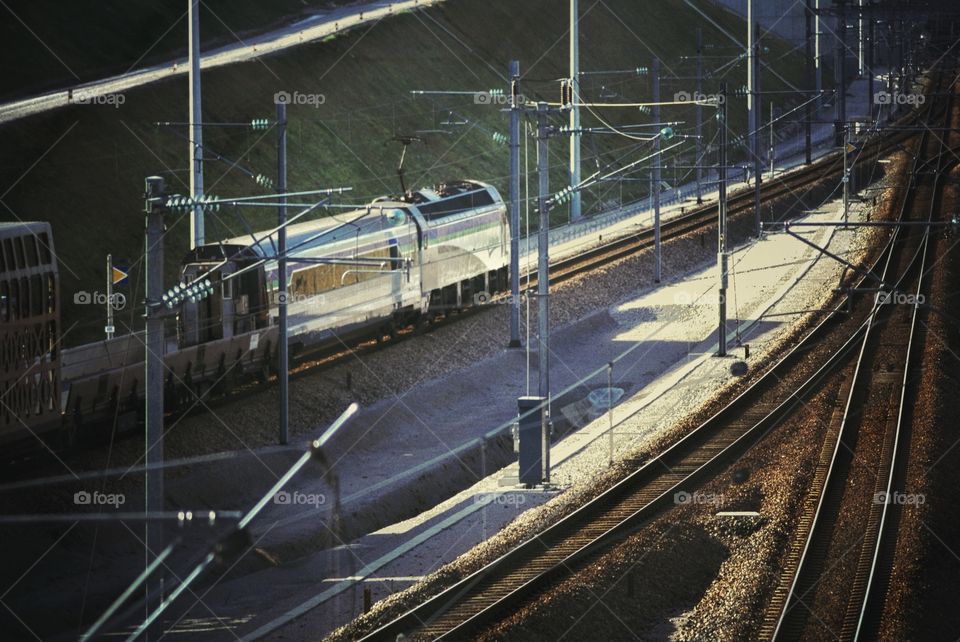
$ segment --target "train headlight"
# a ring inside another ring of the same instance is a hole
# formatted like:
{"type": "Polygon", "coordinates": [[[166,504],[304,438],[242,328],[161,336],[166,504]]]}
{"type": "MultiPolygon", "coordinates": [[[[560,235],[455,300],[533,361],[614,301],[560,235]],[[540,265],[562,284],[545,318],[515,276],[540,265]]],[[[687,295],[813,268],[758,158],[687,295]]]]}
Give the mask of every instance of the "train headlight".
{"type": "Polygon", "coordinates": [[[182,283],[177,284],[167,291],[162,297],[163,304],[170,309],[186,301],[192,303],[196,303],[213,294],[214,288],[211,280],[208,278],[201,281],[194,282],[189,285],[182,283]]]}

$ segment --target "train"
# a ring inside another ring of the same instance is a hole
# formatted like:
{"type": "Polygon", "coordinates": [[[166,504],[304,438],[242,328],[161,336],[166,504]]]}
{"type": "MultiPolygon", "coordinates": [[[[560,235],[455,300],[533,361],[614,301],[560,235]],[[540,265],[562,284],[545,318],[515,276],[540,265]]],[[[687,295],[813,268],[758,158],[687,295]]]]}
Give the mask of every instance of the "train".
{"type": "Polygon", "coordinates": [[[37,222],[2,222],[0,226],[0,444],[15,438],[28,438],[57,428],[62,424],[60,325],[59,302],[59,275],[50,224],[37,222]]]}
{"type": "MultiPolygon", "coordinates": [[[[456,180],[392,197],[381,197],[353,210],[287,226],[286,271],[280,275],[275,231],[258,232],[199,246],[187,252],[181,263],[181,283],[210,280],[212,295],[182,303],[164,335],[165,408],[172,412],[189,408],[205,397],[254,378],[265,380],[276,371],[279,310],[286,307],[289,351],[292,359],[347,349],[361,340],[388,336],[412,324],[422,328],[440,316],[484,302],[509,288],[509,228],[506,205],[494,186],[474,180],[456,180]],[[286,294],[280,286],[280,278],[286,279],[286,294]]],[[[27,444],[41,439],[51,446],[71,448],[78,440],[105,427],[122,433],[142,426],[144,387],[144,345],[141,331],[59,351],[59,293],[51,231],[46,223],[10,224],[19,236],[47,248],[45,268],[5,262],[0,282],[4,312],[14,303],[6,283],[15,278],[19,293],[37,272],[45,284],[37,318],[17,316],[16,325],[4,318],[4,355],[18,354],[14,362],[4,362],[3,412],[0,416],[0,445],[27,444]],[[22,392],[10,383],[40,377],[37,392],[22,392]],[[42,328],[29,333],[22,328],[31,324],[42,328]]]]}

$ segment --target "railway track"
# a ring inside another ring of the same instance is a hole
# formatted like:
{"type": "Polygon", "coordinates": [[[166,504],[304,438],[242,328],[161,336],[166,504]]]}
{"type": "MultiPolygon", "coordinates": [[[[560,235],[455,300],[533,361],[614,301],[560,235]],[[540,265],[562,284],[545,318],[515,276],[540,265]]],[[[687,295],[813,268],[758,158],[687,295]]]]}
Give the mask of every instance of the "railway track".
{"type": "MultiPolygon", "coordinates": [[[[358,353],[365,354],[395,343],[413,338],[426,329],[423,325],[409,325],[371,334],[334,350],[328,348],[291,354],[291,377],[297,377],[321,371],[353,358],[358,353]]],[[[255,376],[229,382],[218,380],[209,385],[199,384],[196,390],[184,391],[181,397],[182,403],[168,406],[166,420],[170,422],[228,404],[237,397],[248,395],[253,389],[276,380],[273,364],[263,363],[255,376]]],[[[551,283],[558,283],[638,253],[653,245],[653,229],[643,229],[611,240],[574,256],[555,261],[550,267],[551,283]]],[[[799,191],[818,181],[842,171],[842,157],[836,152],[825,156],[808,166],[797,169],[775,181],[767,181],[762,187],[762,199],[766,201],[799,191]]],[[[716,224],[716,205],[698,206],[663,223],[661,227],[664,242],[716,224]]],[[[908,131],[876,138],[864,147],[860,157],[865,161],[876,158],[895,150],[911,135],[908,131]]],[[[33,467],[36,458],[50,457],[46,451],[13,452],[6,462],[6,476],[16,476],[19,464],[33,467]]],[[[753,190],[743,190],[730,195],[728,201],[728,215],[731,219],[753,208],[753,190]]],[[[430,322],[431,329],[453,322],[465,314],[469,315],[479,309],[474,306],[441,316],[430,322]]],[[[901,117],[897,124],[910,124],[926,107],[901,117]]],[[[536,276],[532,274],[527,287],[536,286],[536,276]]],[[[95,432],[101,438],[113,433],[95,432]]],[[[99,442],[95,439],[87,446],[96,447],[99,442]]],[[[134,430],[128,430],[126,434],[139,434],[134,430]]],[[[110,415],[110,427],[115,419],[110,415]]]]}
{"type": "MultiPolygon", "coordinates": [[[[618,260],[630,257],[654,245],[654,229],[648,228],[620,236],[575,255],[551,262],[549,270],[551,284],[560,283],[618,260]]],[[[842,172],[844,160],[838,151],[823,157],[808,166],[801,167],[774,181],[761,184],[761,199],[767,201],[798,192],[814,183],[842,172]]],[[[296,374],[300,375],[318,367],[329,367],[351,355],[351,350],[360,349],[367,351],[396,341],[412,338],[423,329],[412,326],[397,329],[392,335],[372,338],[350,349],[332,354],[319,355],[306,353],[296,356],[298,363],[315,365],[298,365],[296,374]]],[[[703,205],[663,222],[661,226],[661,240],[665,242],[716,224],[717,210],[716,205],[703,205]]],[[[876,138],[865,146],[861,153],[862,162],[870,162],[896,151],[903,143],[914,135],[908,131],[876,138]]],[[[751,188],[732,193],[728,198],[728,219],[752,210],[754,203],[754,193],[751,188]]],[[[915,112],[902,117],[896,124],[901,125],[911,124],[923,112],[915,112]]],[[[455,320],[457,316],[446,315],[432,322],[437,327],[455,320]]],[[[535,269],[524,282],[529,289],[535,287],[537,281],[535,269]]],[[[457,313],[469,313],[477,308],[468,308],[457,313]]]]}
{"type": "MultiPolygon", "coordinates": [[[[779,585],[773,593],[759,637],[764,640],[791,640],[822,635],[825,627],[830,637],[842,640],[873,639],[881,614],[893,557],[892,545],[900,504],[894,499],[904,492],[906,446],[909,441],[909,391],[913,389],[911,377],[917,356],[919,305],[894,303],[876,306],[868,319],[856,363],[842,388],[843,411],[834,413],[811,491],[803,505],[794,546],[787,556],[779,585]],[[872,484],[851,484],[851,478],[856,468],[870,470],[872,484]]],[[[938,215],[939,191],[945,171],[957,164],[948,146],[949,136],[942,139],[927,132],[923,135],[912,172],[913,179],[902,203],[901,216],[922,212],[921,220],[932,221],[938,215]]],[[[882,275],[883,282],[894,283],[899,296],[918,303],[923,300],[924,276],[928,268],[929,227],[897,228],[882,275]]],[[[945,116],[947,126],[953,118],[953,97],[949,97],[945,116]]]]}
{"type": "Polygon", "coordinates": [[[839,318],[831,314],[775,366],[721,411],[657,457],[641,465],[636,471],[584,506],[510,552],[362,639],[367,640],[393,640],[399,633],[431,639],[468,639],[475,628],[494,620],[576,568],[587,558],[625,536],[674,503],[675,493],[689,492],[737,459],[791,412],[850,352],[855,345],[856,334],[838,346],[835,339],[829,347],[833,354],[820,369],[797,387],[787,372],[809,356],[816,345],[825,346],[835,334],[829,331],[839,318]]]}
{"type": "MultiPolygon", "coordinates": [[[[722,410],[657,457],[645,463],[604,493],[511,551],[368,635],[364,640],[393,640],[400,634],[425,639],[469,639],[478,628],[498,619],[576,569],[588,558],[631,533],[674,504],[676,493],[691,491],[736,460],[782,420],[842,365],[849,363],[869,327],[873,306],[861,299],[849,315],[836,314],[847,306],[845,298],[793,349],[722,410]],[[804,374],[799,383],[791,371],[810,361],[815,353],[821,366],[808,376],[804,374]]],[[[645,241],[642,233],[596,252],[597,260],[610,261],[610,257],[642,247],[645,241]]],[[[682,222],[675,219],[674,224],[698,226],[695,222],[702,212],[691,212],[682,222]]],[[[896,248],[892,238],[887,250],[896,248]]],[[[796,189],[797,182],[783,189],[796,189]]],[[[880,265],[881,257],[870,272],[880,265]]]]}
{"type": "MultiPolygon", "coordinates": [[[[646,229],[620,237],[574,256],[551,263],[550,272],[551,283],[561,282],[579,274],[591,271],[611,262],[628,257],[654,245],[653,229],[646,229]]],[[[796,169],[780,179],[761,183],[761,197],[764,202],[795,194],[817,182],[842,172],[843,160],[839,151],[823,157],[810,165],[796,169]]],[[[716,205],[697,207],[688,212],[664,222],[661,227],[663,241],[685,235],[716,223],[717,211],[716,205]]],[[[908,132],[899,132],[872,141],[863,148],[859,163],[869,162],[895,151],[912,135],[908,132]]],[[[754,193],[752,189],[746,189],[734,193],[728,197],[728,219],[754,210],[754,193]]],[[[897,124],[906,124],[921,115],[916,113],[903,118],[897,124]]]]}
{"type": "MultiPolygon", "coordinates": [[[[632,476],[603,495],[601,500],[559,528],[544,533],[532,543],[550,551],[551,557],[537,557],[535,549],[527,549],[506,561],[493,562],[513,566],[516,561],[517,571],[502,579],[482,578],[493,587],[485,596],[473,597],[466,608],[474,610],[465,619],[445,608],[436,610],[437,618],[428,613],[422,621],[432,623],[426,634],[459,639],[464,632],[499,611],[503,605],[543,586],[583,559],[618,539],[660,510],[672,505],[674,493],[693,488],[753,445],[768,430],[776,425],[817,381],[830,369],[826,366],[799,388],[790,389],[778,383],[784,372],[801,361],[835,322],[828,318],[763,379],[706,424],[656,459],[645,464],[632,476]],[[580,525],[572,532],[575,521],[580,525]]],[[[652,230],[621,238],[590,251],[577,262],[560,262],[553,268],[552,279],[556,282],[640,251],[652,244],[652,230]]],[[[839,156],[835,155],[796,172],[802,177],[791,176],[790,181],[766,183],[764,198],[774,198],[823,178],[839,163],[839,156]]],[[[702,207],[663,224],[663,239],[677,237],[714,223],[716,210],[712,207],[702,207]]],[[[910,134],[900,134],[874,143],[873,154],[880,155],[897,147],[910,134]]],[[[752,207],[752,192],[732,196],[729,211],[731,215],[752,207]]],[[[404,623],[400,631],[415,630],[404,623]]],[[[415,624],[421,622],[420,615],[413,615],[415,624]]],[[[841,345],[836,360],[845,354],[841,345]]]]}

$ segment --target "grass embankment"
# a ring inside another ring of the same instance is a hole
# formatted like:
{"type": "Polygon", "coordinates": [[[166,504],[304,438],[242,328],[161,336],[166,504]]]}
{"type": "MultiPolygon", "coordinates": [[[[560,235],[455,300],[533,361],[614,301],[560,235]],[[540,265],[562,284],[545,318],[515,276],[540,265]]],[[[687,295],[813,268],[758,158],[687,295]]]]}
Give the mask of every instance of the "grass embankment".
{"type": "MultiPolygon", "coordinates": [[[[452,178],[469,177],[491,181],[507,195],[508,149],[492,140],[492,132],[506,133],[506,116],[495,107],[475,104],[471,96],[417,97],[410,90],[473,90],[502,87],[509,58],[519,59],[524,77],[523,92],[529,99],[558,99],[558,79],[566,74],[566,15],[558,1],[455,0],[431,9],[397,16],[332,39],[262,59],[203,73],[204,122],[248,122],[252,118],[273,118],[276,91],[323,94],[324,104],[291,106],[289,113],[289,188],[294,191],[329,186],[354,186],[349,202],[366,202],[372,196],[399,191],[395,171],[401,147],[390,139],[396,134],[418,135],[425,141],[409,147],[406,159],[408,185],[421,186],[452,178]]],[[[183,77],[130,91],[121,106],[77,105],[1,126],[0,184],[5,185],[3,219],[51,220],[61,263],[64,328],[77,324],[64,340],[67,346],[102,337],[103,311],[97,306],[73,305],[74,292],[103,290],[105,254],[129,259],[135,283],[142,283],[143,178],[154,173],[164,176],[171,191],[188,191],[187,141],[153,125],[157,121],[184,121],[187,117],[187,80],[183,77]]],[[[621,70],[650,65],[655,54],[663,60],[663,75],[690,76],[696,27],[702,27],[708,53],[735,55],[731,42],[678,0],[650,3],[615,0],[582,11],[582,69],[621,70]]],[[[275,132],[210,127],[203,133],[208,147],[258,173],[275,175],[275,132]]],[[[598,135],[584,138],[584,176],[594,172],[598,165],[617,167],[649,154],[650,144],[620,136],[598,135]]],[[[610,102],[650,100],[649,77],[619,74],[584,77],[582,91],[587,100],[610,102]]],[[[210,159],[205,168],[207,192],[225,197],[268,192],[226,163],[210,159]]],[[[647,170],[585,195],[585,212],[637,198],[646,191],[647,170]]],[[[173,283],[189,237],[187,220],[171,218],[168,224],[166,283],[173,283]]],[[[769,57],[782,75],[801,87],[802,61],[771,39],[769,57]]],[[[207,217],[208,241],[240,234],[244,228],[233,211],[207,217]]],[[[551,184],[555,189],[566,181],[566,141],[559,138],[550,144],[551,184]]],[[[632,109],[603,109],[600,116],[613,125],[651,122],[651,116],[632,109]]],[[[693,134],[693,107],[664,107],[661,120],[682,121],[677,132],[693,134]]],[[[738,132],[745,128],[744,98],[730,98],[731,127],[738,132]]],[[[253,229],[271,226],[276,216],[271,210],[243,211],[253,229]]],[[[678,91],[694,92],[693,80],[664,80],[661,95],[667,101],[678,91]]],[[[118,320],[119,328],[142,326],[138,309],[129,304],[118,320]]],[[[740,33],[742,24],[731,13],[709,11],[730,32],[740,33]]],[[[724,67],[730,86],[740,85],[746,71],[742,64],[724,67]]],[[[706,108],[704,135],[709,142],[717,131],[711,108],[706,108]]],[[[764,88],[779,89],[783,83],[765,73],[764,88]]],[[[583,126],[600,126],[596,116],[584,111],[583,126]]],[[[691,164],[693,142],[687,140],[682,164],[691,164]]],[[[719,78],[704,82],[703,92],[715,92],[719,78]]],[[[138,301],[143,293],[133,284],[127,299],[138,301]]],[[[710,57],[704,69],[715,69],[724,62],[710,57]]],[[[554,223],[566,219],[566,208],[557,208],[554,223]]],[[[535,146],[531,141],[529,167],[535,170],[535,146]]],[[[673,170],[664,171],[664,180],[673,181],[673,170]]]]}
{"type": "MultiPolygon", "coordinates": [[[[7,100],[57,88],[62,88],[186,56],[187,50],[187,1],[157,2],[150,0],[99,0],[95,2],[63,2],[55,0],[10,0],[0,14],[6,14],[0,24],[0,37],[5,55],[4,73],[0,79],[0,100],[7,100]]],[[[206,50],[233,43],[240,38],[292,22],[302,15],[329,8],[351,4],[351,0],[204,0],[200,3],[201,49],[206,50]]]]}

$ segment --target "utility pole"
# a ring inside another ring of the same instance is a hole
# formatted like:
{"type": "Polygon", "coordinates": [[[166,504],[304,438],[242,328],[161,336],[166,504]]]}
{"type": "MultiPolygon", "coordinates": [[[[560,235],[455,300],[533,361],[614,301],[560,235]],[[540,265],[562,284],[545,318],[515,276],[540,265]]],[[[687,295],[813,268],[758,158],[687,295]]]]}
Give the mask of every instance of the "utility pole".
{"type": "Polygon", "coordinates": [[[614,451],[613,416],[612,412],[613,402],[613,370],[614,364],[612,361],[607,364],[607,395],[608,405],[607,409],[608,419],[608,467],[612,467],[614,459],[614,451]]]}
{"type": "Polygon", "coordinates": [[[857,0],[858,12],[857,10],[858,17],[857,28],[858,26],[858,76],[861,77],[865,74],[865,30],[864,25],[863,0],[857,0]]]}
{"type": "MultiPolygon", "coordinates": [[[[654,280],[656,284],[661,282],[661,240],[660,217],[660,205],[661,159],[660,155],[661,149],[661,136],[658,132],[654,140],[653,192],[654,224],[655,256],[654,280]]],[[[660,58],[654,58],[651,69],[652,79],[652,117],[654,123],[660,123],[660,58]]]]}
{"type": "Polygon", "coordinates": [[[849,128],[844,122],[843,137],[843,184],[843,216],[844,224],[848,223],[849,192],[850,188],[849,148],[849,128]]]}
{"type": "Polygon", "coordinates": [[[912,44],[909,39],[914,35],[909,30],[910,23],[907,23],[908,30],[904,34],[904,59],[903,63],[904,75],[904,84],[901,92],[905,90],[910,82],[912,76],[911,72],[912,62],[912,44]]]}
{"type": "Polygon", "coordinates": [[[916,27],[916,23],[910,21],[909,26],[910,30],[909,35],[910,37],[906,40],[907,44],[905,63],[906,75],[906,82],[909,84],[904,86],[905,90],[911,85],[916,75],[916,43],[914,39],[917,31],[916,27]]]}
{"type": "Polygon", "coordinates": [[[107,276],[106,281],[106,309],[107,319],[105,329],[106,340],[113,339],[115,333],[114,318],[114,312],[113,301],[114,303],[113,267],[112,254],[107,254],[106,271],[107,276]]]}
{"type": "MultiPolygon", "coordinates": [[[[286,196],[280,196],[278,211],[278,327],[278,367],[280,410],[279,443],[286,446],[289,437],[288,424],[289,397],[288,308],[287,266],[286,249],[287,234],[286,225],[286,196]]],[[[287,115],[285,102],[278,102],[276,106],[277,130],[278,176],[278,194],[285,194],[287,190],[286,140],[287,115]]]]}
{"type": "MultiPolygon", "coordinates": [[[[146,179],[145,200],[146,227],[145,266],[146,277],[145,300],[146,333],[145,341],[145,513],[149,515],[161,513],[164,507],[163,463],[164,459],[164,363],[163,283],[165,184],[163,177],[151,176],[146,179]]],[[[149,568],[163,548],[163,526],[161,521],[145,520],[145,568],[149,568]]],[[[158,608],[162,598],[162,580],[151,580],[146,583],[145,603],[149,617],[153,602],[158,608]]],[[[147,640],[159,640],[163,632],[161,621],[158,617],[147,632],[147,640]]]]}
{"type": "MultiPolygon", "coordinates": [[[[893,20],[888,20],[888,33],[889,39],[888,43],[887,62],[888,71],[887,78],[887,92],[892,95],[897,91],[897,75],[896,70],[899,45],[899,23],[893,20]]],[[[890,104],[888,112],[888,118],[893,115],[893,104],[890,104]]]]}
{"type": "MultiPolygon", "coordinates": [[[[696,201],[697,205],[702,205],[702,191],[701,189],[702,179],[702,107],[699,100],[695,102],[695,129],[696,159],[696,201]]],[[[698,27],[696,31],[696,96],[702,96],[702,29],[698,27]]],[[[657,119],[653,122],[660,122],[657,119]]]]}
{"type": "Polygon", "coordinates": [[[836,122],[835,138],[840,139],[844,135],[842,130],[846,125],[846,89],[845,85],[846,73],[845,53],[846,41],[846,13],[844,0],[838,0],[839,11],[838,34],[838,43],[835,62],[836,76],[835,80],[836,84],[835,106],[836,122]]]}
{"type": "MultiPolygon", "coordinates": [[[[892,21],[888,25],[888,34],[889,38],[888,43],[888,50],[885,57],[887,62],[887,93],[892,96],[894,92],[894,72],[893,53],[892,51],[894,34],[893,30],[892,21]]],[[[877,111],[881,111],[879,105],[877,111]]]]}
{"type": "Polygon", "coordinates": [[[538,242],[538,394],[547,404],[547,412],[541,414],[542,444],[544,483],[548,485],[550,478],[550,450],[549,419],[550,399],[549,366],[549,219],[549,172],[548,143],[549,127],[547,119],[548,107],[544,101],[537,104],[538,142],[537,165],[539,187],[538,196],[539,221],[538,242]]]}
{"type": "Polygon", "coordinates": [[[748,113],[747,124],[748,132],[752,129],[749,140],[750,148],[754,149],[753,142],[759,131],[754,127],[757,96],[757,89],[755,85],[756,78],[755,69],[757,65],[754,23],[754,0],[748,0],[747,5],[747,92],[746,100],[748,113]]]}
{"type": "MultiPolygon", "coordinates": [[[[191,160],[190,191],[191,198],[197,203],[204,192],[203,169],[203,152],[201,95],[199,9],[201,0],[189,0],[189,30],[188,47],[189,69],[189,123],[190,143],[189,156],[191,160]]],[[[203,206],[197,205],[194,210],[190,225],[190,243],[192,249],[205,243],[204,219],[203,206]]]]}
{"type": "MultiPolygon", "coordinates": [[[[815,62],[813,58],[813,13],[810,0],[805,0],[805,48],[806,70],[806,82],[808,88],[814,84],[814,68],[815,62]]],[[[805,111],[805,126],[804,130],[805,164],[809,165],[812,161],[812,121],[814,117],[814,100],[808,96],[805,111]]]]}
{"type": "Polygon", "coordinates": [[[872,121],[874,116],[874,86],[875,82],[874,61],[874,54],[875,22],[872,14],[868,16],[867,29],[867,37],[866,64],[868,76],[867,95],[867,99],[868,119],[872,121]]]}
{"type": "Polygon", "coordinates": [[[510,141],[509,145],[510,155],[510,268],[511,290],[510,319],[510,338],[509,347],[520,347],[520,296],[519,292],[520,282],[519,266],[520,202],[520,120],[521,114],[519,76],[520,78],[519,61],[513,59],[509,64],[509,76],[511,84],[510,125],[510,141]]]}
{"type": "Polygon", "coordinates": [[[755,57],[754,26],[754,0],[747,0],[747,94],[746,98],[748,113],[748,129],[752,126],[755,95],[754,78],[754,68],[756,64],[755,57]]]}
{"type": "Polygon", "coordinates": [[[770,117],[769,120],[769,152],[770,174],[771,181],[773,179],[775,170],[775,150],[774,121],[775,111],[773,102],[771,99],[769,106],[770,117]]]}
{"type": "Polygon", "coordinates": [[[752,87],[752,99],[750,106],[752,119],[748,127],[752,128],[752,150],[754,170],[754,204],[755,234],[759,238],[761,231],[761,197],[762,175],[762,162],[760,150],[761,144],[760,140],[762,118],[760,92],[759,57],[760,47],[759,43],[760,29],[760,24],[757,22],[750,25],[750,29],[754,35],[752,39],[752,54],[753,64],[751,69],[752,87]]]}
{"type": "Polygon", "coordinates": [[[821,46],[820,42],[821,34],[820,0],[814,0],[815,17],[814,18],[814,39],[815,53],[814,57],[815,65],[815,88],[817,96],[816,108],[819,112],[823,107],[822,81],[821,46]]]}
{"type": "Polygon", "coordinates": [[[727,206],[726,185],[727,143],[727,82],[721,82],[720,93],[722,100],[718,112],[719,122],[718,192],[718,246],[719,292],[718,356],[722,357],[727,355],[726,334],[726,299],[727,275],[726,210],[727,206]]]}
{"type": "MultiPolygon", "coordinates": [[[[905,60],[904,29],[904,22],[901,18],[898,23],[897,45],[898,57],[898,75],[896,91],[899,93],[904,93],[905,60]]],[[[896,110],[899,111],[899,105],[896,105],[896,110]]]]}
{"type": "MultiPolygon", "coordinates": [[[[580,185],[581,159],[580,112],[578,104],[580,94],[579,85],[579,0],[570,0],[569,60],[571,110],[569,123],[571,131],[570,142],[570,186],[574,187],[580,185]]],[[[570,208],[570,221],[578,221],[581,216],[581,194],[579,189],[572,193],[570,208]]]]}

